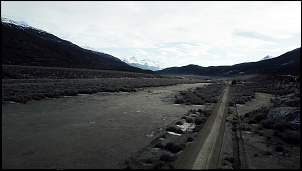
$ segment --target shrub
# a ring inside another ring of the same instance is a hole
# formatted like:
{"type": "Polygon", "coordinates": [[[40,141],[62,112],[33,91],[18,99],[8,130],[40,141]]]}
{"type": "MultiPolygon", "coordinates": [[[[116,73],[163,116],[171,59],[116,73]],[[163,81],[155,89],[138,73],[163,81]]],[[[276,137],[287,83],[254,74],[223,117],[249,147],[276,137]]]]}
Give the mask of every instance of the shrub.
{"type": "Polygon", "coordinates": [[[176,153],[182,150],[183,150],[184,147],[180,145],[177,144],[173,146],[172,147],[170,151],[173,153],[176,153]]]}
{"type": "Polygon", "coordinates": [[[79,94],[92,94],[94,92],[90,89],[83,89],[85,90],[81,90],[80,89],[79,94]]]}
{"type": "Polygon", "coordinates": [[[234,162],[235,164],[235,157],[231,156],[228,156],[224,159],[226,160],[233,164],[234,162]]]}
{"type": "Polygon", "coordinates": [[[168,143],[164,146],[165,151],[166,150],[171,151],[173,146],[176,144],[174,142],[170,142],[168,143]]]}
{"type": "Polygon", "coordinates": [[[33,94],[32,99],[35,100],[40,100],[44,98],[44,94],[38,93],[40,94],[33,94]]]}
{"type": "Polygon", "coordinates": [[[275,124],[275,121],[271,119],[265,119],[267,120],[263,120],[259,123],[265,128],[272,129],[274,124],[275,124]]]}
{"type": "Polygon", "coordinates": [[[283,132],[283,131],[291,128],[291,125],[285,121],[280,121],[282,122],[275,123],[273,127],[278,130],[278,131],[283,132]]]}
{"type": "Polygon", "coordinates": [[[186,120],[187,123],[192,123],[193,121],[193,119],[189,117],[187,117],[186,120]]]}
{"type": "Polygon", "coordinates": [[[178,121],[177,120],[176,125],[183,125],[183,122],[182,121],[178,121]]]}
{"type": "Polygon", "coordinates": [[[286,149],[282,146],[277,146],[275,149],[275,151],[280,152],[284,151],[286,149]]]}
{"type": "Polygon", "coordinates": [[[172,132],[176,132],[177,128],[173,126],[170,126],[168,127],[164,130],[172,132]]]}
{"type": "Polygon", "coordinates": [[[256,124],[258,122],[254,119],[251,119],[247,122],[250,124],[256,124]]]}
{"type": "Polygon", "coordinates": [[[188,137],[187,140],[188,142],[192,142],[194,140],[193,137],[188,137]]]}
{"type": "Polygon", "coordinates": [[[198,127],[194,127],[196,128],[193,128],[193,134],[194,132],[198,132],[202,129],[198,127]]]}
{"type": "Polygon", "coordinates": [[[160,160],[159,158],[160,161],[169,162],[173,162],[175,159],[175,157],[173,157],[168,154],[162,154],[164,155],[160,156],[160,160]]]}
{"type": "Polygon", "coordinates": [[[264,154],[265,155],[271,155],[273,154],[269,151],[265,151],[264,154]]]}
{"type": "Polygon", "coordinates": [[[66,93],[65,94],[68,96],[77,96],[78,95],[78,91],[76,90],[68,90],[64,92],[66,93]]]}
{"type": "Polygon", "coordinates": [[[235,104],[235,102],[233,101],[229,101],[229,106],[234,106],[235,104]]]}
{"type": "Polygon", "coordinates": [[[150,158],[147,159],[146,158],[144,163],[147,163],[152,164],[153,162],[154,161],[150,158]]]}
{"type": "Polygon", "coordinates": [[[161,161],[157,163],[156,163],[153,168],[154,169],[161,169],[165,166],[166,166],[165,162],[161,161]]]}
{"type": "Polygon", "coordinates": [[[194,122],[196,125],[200,125],[204,123],[205,123],[206,119],[204,118],[196,118],[194,122]]]}
{"type": "Polygon", "coordinates": [[[154,147],[159,148],[164,148],[164,145],[161,143],[157,143],[157,145],[156,143],[154,147]]]}
{"type": "Polygon", "coordinates": [[[272,139],[270,138],[272,137],[268,136],[266,137],[268,141],[272,139]]]}
{"type": "Polygon", "coordinates": [[[285,141],[292,144],[300,144],[300,129],[299,131],[289,130],[285,130],[282,137],[284,140],[285,141]]]}
{"type": "Polygon", "coordinates": [[[176,104],[180,104],[185,103],[185,100],[183,98],[179,98],[179,97],[175,99],[174,102],[176,104]]]}
{"type": "Polygon", "coordinates": [[[260,114],[255,115],[254,119],[259,123],[261,121],[266,118],[266,115],[262,113],[258,113],[260,114]]]}

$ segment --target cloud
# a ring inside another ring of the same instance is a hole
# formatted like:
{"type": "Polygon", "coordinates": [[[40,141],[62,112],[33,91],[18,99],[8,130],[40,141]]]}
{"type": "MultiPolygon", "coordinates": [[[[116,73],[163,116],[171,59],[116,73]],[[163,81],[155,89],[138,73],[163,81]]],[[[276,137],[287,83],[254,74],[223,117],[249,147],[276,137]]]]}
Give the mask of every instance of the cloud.
{"type": "MultiPolygon", "coordinates": [[[[205,61],[197,60],[204,64],[211,60],[220,61],[225,64],[231,61],[221,61],[225,57],[246,54],[233,61],[244,61],[246,56],[252,52],[254,57],[263,56],[262,53],[271,52],[281,49],[280,45],[288,47],[301,46],[301,1],[255,1],[160,1],[68,1],[1,1],[1,16],[8,16],[25,22],[34,27],[42,29],[81,46],[87,46],[95,48],[132,49],[131,53],[152,58],[165,59],[167,64],[176,62],[175,58],[194,57],[205,61]],[[287,38],[294,38],[299,35],[295,43],[282,44],[287,38]],[[259,36],[254,37],[240,36],[238,32],[252,33],[259,36]],[[256,49],[259,54],[255,54],[256,49]]],[[[126,56],[120,53],[121,56],[126,56]]]]}
{"type": "Polygon", "coordinates": [[[240,53],[228,52],[226,57],[228,58],[241,57],[246,55],[246,53],[240,53]]]}

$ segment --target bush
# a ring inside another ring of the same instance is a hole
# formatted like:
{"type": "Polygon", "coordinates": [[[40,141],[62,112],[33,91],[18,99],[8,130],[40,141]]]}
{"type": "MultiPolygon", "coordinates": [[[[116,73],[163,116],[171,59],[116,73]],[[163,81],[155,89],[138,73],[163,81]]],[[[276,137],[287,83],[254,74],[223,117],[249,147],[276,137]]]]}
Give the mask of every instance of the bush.
{"type": "Polygon", "coordinates": [[[175,104],[180,104],[185,103],[185,100],[182,98],[176,98],[174,101],[175,104]]]}
{"type": "Polygon", "coordinates": [[[250,124],[256,124],[258,122],[254,119],[251,119],[247,122],[250,124]]]}
{"type": "Polygon", "coordinates": [[[283,131],[291,128],[291,125],[285,121],[280,121],[282,122],[275,123],[273,127],[278,130],[278,131],[283,132],[283,131]]]}
{"type": "Polygon", "coordinates": [[[284,151],[286,149],[282,146],[277,146],[275,149],[275,151],[280,152],[284,151]]]}
{"type": "Polygon", "coordinates": [[[182,121],[178,121],[177,120],[176,125],[183,125],[183,122],[182,121]]]}
{"type": "Polygon", "coordinates": [[[80,89],[79,94],[92,94],[94,92],[90,89],[83,89],[85,90],[81,90],[80,89]]]}
{"type": "Polygon", "coordinates": [[[224,159],[226,160],[233,164],[234,162],[235,164],[235,157],[231,156],[229,156],[224,159]]]}
{"type": "Polygon", "coordinates": [[[284,139],[284,141],[285,141],[292,144],[300,144],[300,129],[299,131],[289,130],[285,130],[283,134],[282,139],[284,139]]]}
{"type": "Polygon", "coordinates": [[[268,129],[272,129],[274,124],[275,124],[275,121],[271,119],[265,119],[267,120],[262,120],[260,123],[263,127],[268,129]]]}
{"type": "Polygon", "coordinates": [[[266,116],[264,113],[260,113],[256,115],[255,116],[254,118],[258,123],[267,117],[266,116]]]}
{"type": "Polygon", "coordinates": [[[161,169],[165,166],[166,166],[165,162],[161,161],[157,163],[156,163],[153,168],[154,169],[161,169]]]}
{"type": "Polygon", "coordinates": [[[273,154],[269,151],[265,151],[264,154],[265,155],[271,155],[273,154]]]}
{"type": "Polygon", "coordinates": [[[68,96],[77,96],[78,95],[78,91],[76,90],[68,90],[64,92],[66,93],[65,94],[68,96]]]}
{"type": "Polygon", "coordinates": [[[188,137],[187,140],[188,142],[192,142],[194,140],[193,137],[188,137]]]}
{"type": "Polygon", "coordinates": [[[173,153],[176,153],[184,149],[183,146],[177,144],[173,146],[172,147],[170,151],[173,153]]]}
{"type": "Polygon", "coordinates": [[[173,162],[175,159],[175,157],[173,157],[167,154],[162,154],[164,155],[160,156],[160,160],[159,158],[160,161],[169,162],[173,162]]]}
{"type": "Polygon", "coordinates": [[[193,128],[193,134],[194,132],[198,132],[202,129],[198,127],[194,127],[196,128],[193,128]]]}
{"type": "Polygon", "coordinates": [[[157,143],[157,145],[156,143],[154,147],[159,148],[164,148],[164,145],[161,143],[157,143]]]}
{"type": "Polygon", "coordinates": [[[187,123],[192,123],[193,121],[193,119],[189,117],[187,117],[186,120],[187,123]]]}
{"type": "Polygon", "coordinates": [[[171,151],[173,146],[176,144],[174,142],[170,142],[168,143],[164,146],[165,151],[166,150],[171,151]]]}
{"type": "Polygon", "coordinates": [[[40,100],[44,98],[45,97],[44,94],[40,93],[36,93],[38,94],[34,94],[32,97],[33,100],[40,100]]]}
{"type": "Polygon", "coordinates": [[[180,128],[177,128],[173,126],[169,127],[168,128],[167,126],[166,131],[174,132],[180,134],[184,133],[183,132],[180,128]]]}
{"type": "Polygon", "coordinates": [[[196,118],[194,122],[196,126],[197,125],[200,125],[204,123],[205,123],[206,119],[204,118],[196,118]]]}

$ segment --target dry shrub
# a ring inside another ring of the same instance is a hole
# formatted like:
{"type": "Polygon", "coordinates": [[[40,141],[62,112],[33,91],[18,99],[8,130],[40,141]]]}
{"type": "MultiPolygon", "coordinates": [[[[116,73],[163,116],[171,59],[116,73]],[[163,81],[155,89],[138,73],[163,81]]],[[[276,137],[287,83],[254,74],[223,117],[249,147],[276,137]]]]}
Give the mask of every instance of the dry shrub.
{"type": "Polygon", "coordinates": [[[159,148],[164,148],[164,145],[161,143],[157,143],[157,145],[156,143],[154,147],[159,148]]]}
{"type": "Polygon", "coordinates": [[[191,142],[195,139],[192,137],[188,137],[187,140],[189,142],[191,142]]]}

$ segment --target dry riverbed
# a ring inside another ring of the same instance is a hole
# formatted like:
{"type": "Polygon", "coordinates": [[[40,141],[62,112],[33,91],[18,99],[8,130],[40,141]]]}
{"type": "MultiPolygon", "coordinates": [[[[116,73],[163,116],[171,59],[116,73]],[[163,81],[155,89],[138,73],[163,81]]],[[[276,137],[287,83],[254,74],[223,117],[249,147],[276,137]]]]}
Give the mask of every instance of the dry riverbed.
{"type": "Polygon", "coordinates": [[[198,83],[194,84],[183,84],[172,86],[149,88],[144,88],[135,92],[127,93],[125,92],[113,93],[100,92],[92,95],[80,95],[73,97],[67,97],[56,99],[45,99],[38,101],[31,101],[26,104],[21,104],[15,103],[2,105],[2,169],[24,168],[29,169],[42,169],[44,168],[55,169],[63,168],[68,169],[97,169],[117,168],[120,163],[139,150],[143,148],[153,140],[157,132],[172,123],[189,110],[202,108],[205,106],[183,105],[177,105],[173,104],[173,98],[178,91],[203,86],[208,83],[198,83]]]}

